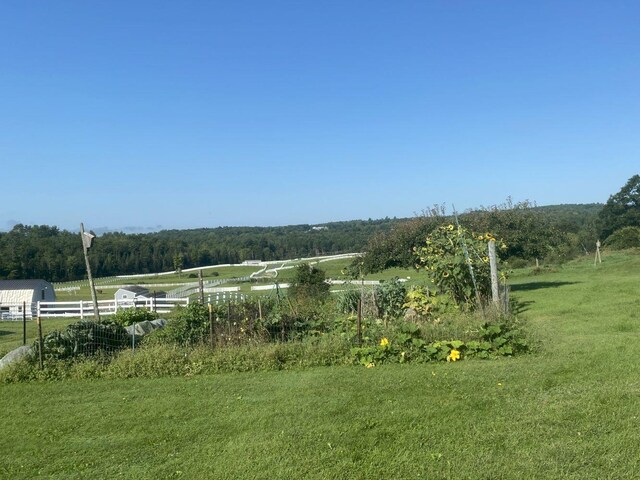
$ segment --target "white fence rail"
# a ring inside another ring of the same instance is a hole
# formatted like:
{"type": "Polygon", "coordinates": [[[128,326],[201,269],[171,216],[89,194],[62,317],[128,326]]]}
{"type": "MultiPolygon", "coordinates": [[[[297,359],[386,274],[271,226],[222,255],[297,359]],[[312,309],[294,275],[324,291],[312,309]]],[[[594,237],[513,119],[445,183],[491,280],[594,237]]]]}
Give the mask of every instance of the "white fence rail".
{"type": "MultiPolygon", "coordinates": [[[[39,315],[43,318],[50,317],[79,317],[83,319],[93,317],[94,310],[92,301],[83,300],[81,301],[47,302],[41,301],[26,305],[24,309],[24,316],[29,319],[39,315]]],[[[177,306],[186,306],[189,302],[189,298],[148,298],[150,299],[122,300],[98,300],[98,307],[100,316],[107,316],[115,314],[119,310],[136,307],[147,309],[161,314],[170,312],[177,306]]],[[[11,304],[1,303],[0,308],[0,320],[19,320],[23,319],[23,304],[11,304]]]]}

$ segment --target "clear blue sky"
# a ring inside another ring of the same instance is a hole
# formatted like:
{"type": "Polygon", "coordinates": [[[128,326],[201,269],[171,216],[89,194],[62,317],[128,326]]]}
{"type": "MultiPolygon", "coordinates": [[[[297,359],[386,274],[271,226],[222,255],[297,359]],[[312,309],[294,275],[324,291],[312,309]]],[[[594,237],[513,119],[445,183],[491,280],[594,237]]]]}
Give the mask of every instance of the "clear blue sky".
{"type": "Polygon", "coordinates": [[[412,215],[435,203],[454,204],[458,210],[504,202],[506,196],[546,204],[604,202],[640,169],[640,1],[388,1],[62,1],[2,0],[0,7],[0,230],[18,222],[76,229],[82,220],[88,228],[184,228],[226,225],[277,225],[412,215]]]}

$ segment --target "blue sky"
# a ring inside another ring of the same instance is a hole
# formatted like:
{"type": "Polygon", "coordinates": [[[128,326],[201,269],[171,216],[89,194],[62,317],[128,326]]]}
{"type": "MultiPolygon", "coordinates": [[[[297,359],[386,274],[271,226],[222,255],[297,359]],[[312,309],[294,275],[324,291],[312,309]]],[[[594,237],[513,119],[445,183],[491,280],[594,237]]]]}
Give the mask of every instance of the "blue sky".
{"type": "Polygon", "coordinates": [[[227,225],[278,225],[413,215],[436,203],[454,204],[458,210],[503,202],[508,197],[545,204],[606,202],[640,167],[640,2],[599,1],[232,1],[1,1],[0,10],[0,229],[9,229],[13,223],[56,225],[76,230],[82,220],[88,228],[185,228],[227,225]]]}

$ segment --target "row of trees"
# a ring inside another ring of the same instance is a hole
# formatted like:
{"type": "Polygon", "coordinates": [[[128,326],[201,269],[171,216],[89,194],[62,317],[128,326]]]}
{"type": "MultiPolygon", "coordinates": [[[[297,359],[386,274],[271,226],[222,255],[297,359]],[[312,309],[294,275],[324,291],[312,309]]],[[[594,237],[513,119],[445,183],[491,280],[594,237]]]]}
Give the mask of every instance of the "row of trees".
{"type": "MultiPolygon", "coordinates": [[[[388,230],[401,221],[387,218],[378,220],[326,223],[326,229],[315,230],[309,225],[265,228],[253,227],[223,227],[211,229],[171,230],[148,234],[105,233],[95,241],[91,256],[93,272],[97,277],[121,274],[150,273],[215,264],[238,263],[250,259],[275,260],[345,252],[362,251],[369,238],[377,233],[388,230]]],[[[11,231],[0,234],[0,279],[42,278],[52,281],[63,281],[81,279],[86,275],[79,233],[59,229],[54,226],[29,226],[18,224],[11,231]]]]}
{"type": "Polygon", "coordinates": [[[490,232],[504,240],[506,248],[500,254],[514,264],[535,259],[543,259],[554,262],[559,262],[592,252],[598,239],[604,241],[605,245],[640,246],[636,239],[640,237],[640,175],[633,175],[617,194],[611,195],[606,204],[560,205],[539,207],[528,201],[513,203],[510,198],[503,204],[465,212],[456,218],[446,212],[445,207],[437,205],[418,217],[394,226],[391,230],[377,234],[368,243],[365,256],[356,260],[352,266],[354,274],[380,271],[392,267],[412,267],[415,263],[414,249],[421,247],[425,238],[443,224],[459,224],[470,231],[481,233],[490,232]]]}
{"type": "MultiPolygon", "coordinates": [[[[354,274],[378,271],[395,266],[412,267],[415,261],[414,251],[437,226],[457,222],[442,206],[436,206],[418,217],[411,219],[390,219],[328,223],[325,229],[314,229],[309,225],[278,227],[221,227],[212,229],[168,230],[150,234],[106,233],[96,241],[92,257],[94,275],[99,277],[120,274],[149,273],[223,263],[238,263],[250,259],[273,260],[337,253],[367,251],[366,255],[353,266],[354,274]]],[[[599,204],[538,207],[527,201],[516,203],[509,200],[504,204],[466,212],[458,217],[460,225],[474,232],[491,232],[503,239],[507,247],[503,254],[505,258],[527,260],[539,258],[558,262],[593,250],[597,238],[603,241],[622,228],[640,229],[640,175],[635,175],[603,206],[599,204]]],[[[80,239],[77,233],[61,230],[54,226],[27,226],[18,224],[10,232],[0,233],[0,279],[43,278],[52,281],[63,281],[85,278],[85,271],[80,239]]],[[[634,231],[630,238],[636,238],[639,233],[634,231]]]]}
{"type": "Polygon", "coordinates": [[[486,207],[460,214],[457,218],[447,213],[444,207],[436,206],[420,216],[396,226],[387,232],[382,232],[372,237],[366,248],[366,254],[352,268],[361,270],[365,273],[380,271],[392,267],[412,267],[415,263],[414,249],[422,246],[425,238],[439,226],[443,224],[459,224],[470,231],[481,233],[491,232],[503,239],[506,247],[501,253],[504,258],[509,258],[514,261],[541,258],[557,261],[569,258],[593,249],[597,235],[598,214],[602,208],[600,204],[539,207],[527,201],[514,203],[509,199],[504,205],[486,207]]]}

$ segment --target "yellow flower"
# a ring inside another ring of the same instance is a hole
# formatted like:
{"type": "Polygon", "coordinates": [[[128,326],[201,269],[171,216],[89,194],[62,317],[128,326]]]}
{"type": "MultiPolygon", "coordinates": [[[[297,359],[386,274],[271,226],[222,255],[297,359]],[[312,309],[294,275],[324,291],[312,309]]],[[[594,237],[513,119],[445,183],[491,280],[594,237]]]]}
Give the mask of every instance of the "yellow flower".
{"type": "Polygon", "coordinates": [[[448,225],[448,230],[452,231],[454,230],[454,226],[451,224],[448,225]]]}
{"type": "Polygon", "coordinates": [[[389,344],[389,340],[385,337],[383,338],[382,338],[380,342],[380,346],[388,346],[389,344]]]}
{"type": "Polygon", "coordinates": [[[479,235],[477,239],[481,241],[485,238],[481,235],[479,235]]]}
{"type": "Polygon", "coordinates": [[[366,367],[367,368],[371,368],[375,367],[375,363],[371,362],[367,364],[366,367]]]}
{"type": "Polygon", "coordinates": [[[454,349],[452,349],[447,357],[447,361],[450,362],[454,362],[460,359],[461,355],[459,351],[454,349]]]}

